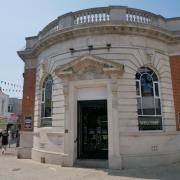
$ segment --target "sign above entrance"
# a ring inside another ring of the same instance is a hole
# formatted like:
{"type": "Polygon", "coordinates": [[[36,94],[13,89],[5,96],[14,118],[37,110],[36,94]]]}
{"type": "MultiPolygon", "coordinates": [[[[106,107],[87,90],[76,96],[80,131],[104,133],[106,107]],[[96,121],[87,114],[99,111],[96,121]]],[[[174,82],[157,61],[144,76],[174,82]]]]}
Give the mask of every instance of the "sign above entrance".
{"type": "Polygon", "coordinates": [[[98,100],[107,99],[107,91],[106,87],[87,87],[85,88],[81,88],[77,90],[77,96],[78,100],[98,100]]]}

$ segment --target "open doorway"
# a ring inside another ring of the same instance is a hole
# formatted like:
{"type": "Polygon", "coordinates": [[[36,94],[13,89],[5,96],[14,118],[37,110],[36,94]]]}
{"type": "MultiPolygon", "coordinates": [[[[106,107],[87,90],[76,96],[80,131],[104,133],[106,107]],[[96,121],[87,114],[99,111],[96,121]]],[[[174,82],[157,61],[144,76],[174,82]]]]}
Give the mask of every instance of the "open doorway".
{"type": "Polygon", "coordinates": [[[78,101],[78,158],[81,159],[108,159],[108,129],[107,108],[107,100],[85,100],[81,101],[78,101]]]}

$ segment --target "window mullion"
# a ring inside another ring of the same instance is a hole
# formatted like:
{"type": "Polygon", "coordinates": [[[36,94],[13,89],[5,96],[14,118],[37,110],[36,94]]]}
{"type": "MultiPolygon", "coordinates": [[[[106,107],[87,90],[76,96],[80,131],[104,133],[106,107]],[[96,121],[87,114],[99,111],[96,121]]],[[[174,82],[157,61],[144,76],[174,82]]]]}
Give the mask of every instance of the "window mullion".
{"type": "Polygon", "coordinates": [[[153,98],[154,104],[155,115],[157,115],[156,108],[156,104],[155,100],[156,102],[156,97],[155,86],[155,82],[153,82],[153,96],[154,94],[153,98]]]}
{"type": "Polygon", "coordinates": [[[141,106],[141,114],[143,115],[142,100],[142,96],[141,85],[141,78],[139,81],[140,90],[140,94],[141,106]]]}

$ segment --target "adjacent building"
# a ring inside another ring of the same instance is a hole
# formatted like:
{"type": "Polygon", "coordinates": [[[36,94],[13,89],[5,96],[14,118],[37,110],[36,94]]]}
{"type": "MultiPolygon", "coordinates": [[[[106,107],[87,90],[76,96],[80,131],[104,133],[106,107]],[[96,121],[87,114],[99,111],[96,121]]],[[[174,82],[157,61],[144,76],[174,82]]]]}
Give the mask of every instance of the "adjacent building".
{"type": "Polygon", "coordinates": [[[1,86],[0,89],[0,130],[2,130],[6,129],[8,117],[8,106],[9,96],[2,91],[1,86]]]}
{"type": "Polygon", "coordinates": [[[180,53],[180,17],[168,18],[142,10],[119,6],[106,7],[89,9],[73,12],[60,16],[49,24],[35,36],[26,38],[26,49],[17,52],[25,64],[24,79],[23,110],[23,128],[18,156],[20,158],[31,158],[38,161],[66,166],[73,166],[81,160],[87,161],[91,159],[103,159],[109,168],[119,169],[124,168],[145,167],[176,162],[180,160],[180,53]]]}
{"type": "Polygon", "coordinates": [[[7,125],[7,129],[14,133],[14,134],[18,132],[16,131],[19,131],[21,127],[22,111],[22,99],[14,98],[15,97],[11,97],[9,98],[8,107],[8,116],[7,125]]]}

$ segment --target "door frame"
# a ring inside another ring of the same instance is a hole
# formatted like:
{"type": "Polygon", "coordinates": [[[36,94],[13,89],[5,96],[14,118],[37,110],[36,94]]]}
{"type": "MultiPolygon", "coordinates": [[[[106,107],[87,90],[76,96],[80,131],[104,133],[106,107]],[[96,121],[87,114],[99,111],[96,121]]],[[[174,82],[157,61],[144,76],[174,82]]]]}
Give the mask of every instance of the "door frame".
{"type": "MultiPolygon", "coordinates": [[[[68,108],[66,109],[65,116],[65,120],[64,129],[68,129],[68,133],[65,133],[64,142],[64,150],[67,155],[66,160],[68,164],[73,166],[77,159],[77,101],[78,101],[77,97],[77,93],[78,89],[83,88],[105,87],[107,91],[107,105],[108,127],[108,159],[109,167],[113,167],[113,164],[116,160],[118,156],[118,158],[120,157],[119,146],[119,133],[118,118],[117,107],[112,104],[114,100],[112,100],[113,95],[112,96],[112,91],[113,87],[111,79],[100,79],[96,80],[95,79],[91,80],[71,81],[68,82],[68,99],[66,96],[65,105],[65,107],[67,102],[68,104],[68,108]]],[[[116,98],[113,98],[114,99],[116,100],[116,98]]]]}

